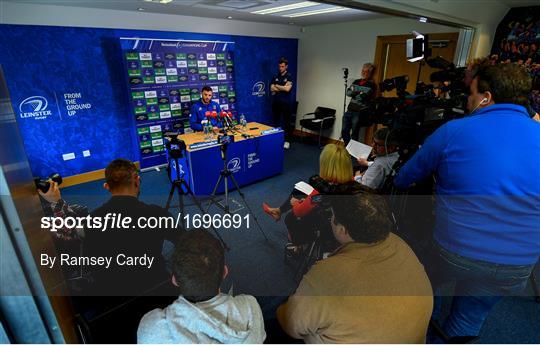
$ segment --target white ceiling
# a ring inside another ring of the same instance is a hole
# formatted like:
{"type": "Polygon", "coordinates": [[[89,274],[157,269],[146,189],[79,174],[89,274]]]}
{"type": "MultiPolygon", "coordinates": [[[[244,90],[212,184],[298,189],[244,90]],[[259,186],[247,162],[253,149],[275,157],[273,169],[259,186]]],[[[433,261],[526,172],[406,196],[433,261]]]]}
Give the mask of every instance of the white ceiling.
{"type": "Polygon", "coordinates": [[[225,19],[230,16],[234,20],[304,26],[370,19],[387,17],[387,15],[354,9],[347,9],[343,11],[294,18],[284,17],[283,15],[310,10],[326,9],[334,5],[318,4],[312,7],[294,10],[267,15],[253,14],[249,12],[285,5],[303,2],[305,0],[174,0],[170,3],[166,4],[141,0],[24,0],[5,0],[3,1],[31,4],[69,6],[76,7],[131,11],[201,17],[225,19]],[[139,7],[145,11],[138,11],[139,7]]]}

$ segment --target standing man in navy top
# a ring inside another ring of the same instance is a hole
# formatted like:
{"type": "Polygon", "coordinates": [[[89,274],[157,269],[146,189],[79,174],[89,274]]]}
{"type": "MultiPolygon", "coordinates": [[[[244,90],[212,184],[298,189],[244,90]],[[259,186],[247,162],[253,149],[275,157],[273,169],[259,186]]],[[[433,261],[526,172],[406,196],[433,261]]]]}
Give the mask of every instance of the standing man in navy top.
{"type": "Polygon", "coordinates": [[[281,58],[278,65],[279,73],[273,77],[270,88],[272,93],[272,108],[274,124],[275,127],[282,127],[285,132],[285,141],[284,146],[287,150],[290,146],[289,142],[292,131],[291,121],[292,105],[292,100],[291,93],[293,82],[291,74],[287,70],[288,66],[288,62],[285,58],[281,58]]]}
{"type": "Polygon", "coordinates": [[[527,281],[540,255],[540,137],[540,123],[531,120],[525,107],[531,87],[531,80],[525,69],[515,64],[503,64],[491,66],[481,66],[473,72],[468,105],[471,116],[449,122],[437,129],[400,171],[394,182],[397,187],[405,188],[434,174],[436,181],[436,220],[433,238],[433,255],[425,262],[435,291],[434,320],[439,321],[441,302],[439,287],[445,282],[456,281],[450,314],[443,324],[443,329],[454,342],[467,342],[478,335],[489,312],[503,296],[518,293],[526,287],[527,281]]]}
{"type": "Polygon", "coordinates": [[[190,127],[195,131],[202,131],[203,127],[201,121],[206,119],[206,112],[216,112],[218,117],[212,117],[208,118],[211,122],[212,126],[217,127],[221,127],[221,124],[219,122],[220,105],[216,102],[212,100],[213,90],[208,86],[204,86],[201,91],[201,96],[200,100],[196,102],[192,105],[189,119],[190,123],[190,127]]]}

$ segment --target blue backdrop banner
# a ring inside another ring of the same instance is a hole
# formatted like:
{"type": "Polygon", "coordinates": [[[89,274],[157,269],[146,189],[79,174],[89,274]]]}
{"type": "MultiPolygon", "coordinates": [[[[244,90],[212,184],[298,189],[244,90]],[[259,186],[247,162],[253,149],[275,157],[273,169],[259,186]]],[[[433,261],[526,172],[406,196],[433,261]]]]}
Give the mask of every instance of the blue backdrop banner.
{"type": "Polygon", "coordinates": [[[120,38],[131,106],[132,116],[135,120],[140,156],[140,165],[142,169],[166,163],[164,139],[164,133],[171,132],[184,133],[184,127],[189,127],[189,117],[192,104],[200,99],[200,91],[203,86],[210,86],[213,90],[214,101],[220,104],[221,109],[236,114],[236,98],[234,84],[234,42],[181,40],[162,40],[138,38],[120,38]]]}
{"type": "MultiPolygon", "coordinates": [[[[34,176],[46,176],[57,171],[65,177],[102,169],[114,158],[125,158],[135,161],[140,159],[139,132],[135,130],[134,106],[126,81],[123,51],[120,42],[120,37],[141,37],[159,40],[185,40],[235,42],[233,74],[235,90],[236,111],[244,113],[248,121],[271,123],[271,105],[268,82],[277,70],[277,62],[281,56],[289,59],[289,70],[296,79],[297,61],[297,39],[288,39],[156,31],[14,25],[0,25],[0,63],[3,67],[11,98],[32,170],[34,176]]],[[[164,132],[172,123],[165,120],[160,130],[164,132]]],[[[151,125],[144,125],[150,134],[151,125]]]]}

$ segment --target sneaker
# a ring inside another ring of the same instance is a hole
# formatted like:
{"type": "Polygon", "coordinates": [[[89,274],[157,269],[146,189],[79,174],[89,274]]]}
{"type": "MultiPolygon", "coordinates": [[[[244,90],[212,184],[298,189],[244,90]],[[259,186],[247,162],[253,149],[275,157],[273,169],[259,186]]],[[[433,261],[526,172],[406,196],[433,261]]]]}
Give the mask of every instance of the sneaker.
{"type": "Polygon", "coordinates": [[[284,149],[289,149],[290,147],[290,143],[286,141],[284,143],[284,149]]]}

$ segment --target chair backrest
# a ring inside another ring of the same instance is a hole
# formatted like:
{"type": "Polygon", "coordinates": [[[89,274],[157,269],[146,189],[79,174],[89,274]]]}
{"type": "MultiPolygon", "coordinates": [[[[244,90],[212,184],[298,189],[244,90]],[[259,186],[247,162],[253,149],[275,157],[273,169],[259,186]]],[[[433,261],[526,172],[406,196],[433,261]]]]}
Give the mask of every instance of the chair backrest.
{"type": "Polygon", "coordinates": [[[336,110],[331,108],[323,107],[318,106],[315,111],[315,117],[318,119],[328,117],[334,117],[335,119],[336,110]]]}

